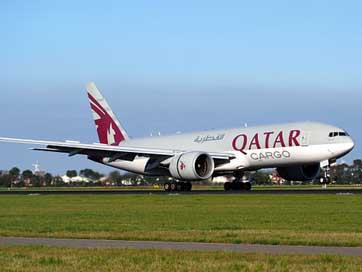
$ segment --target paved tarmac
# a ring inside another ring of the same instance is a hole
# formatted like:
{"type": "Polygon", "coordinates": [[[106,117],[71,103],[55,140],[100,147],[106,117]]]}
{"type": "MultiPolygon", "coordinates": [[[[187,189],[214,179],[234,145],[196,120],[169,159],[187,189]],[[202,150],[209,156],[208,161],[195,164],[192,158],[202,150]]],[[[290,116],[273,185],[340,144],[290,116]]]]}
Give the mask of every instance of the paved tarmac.
{"type": "Polygon", "coordinates": [[[191,195],[212,195],[249,194],[317,194],[339,194],[343,195],[356,194],[362,194],[362,189],[272,189],[244,191],[230,191],[226,192],[222,190],[196,190],[189,192],[166,192],[162,190],[129,190],[125,189],[123,190],[89,190],[85,189],[86,190],[28,190],[16,190],[0,191],[0,195],[95,195],[108,194],[131,195],[149,195],[153,194],[158,195],[172,195],[176,194],[191,195]]]}
{"type": "Polygon", "coordinates": [[[155,249],[166,249],[188,251],[225,251],[245,253],[285,254],[303,254],[307,255],[318,254],[339,255],[348,256],[362,256],[362,247],[333,247],[311,246],[298,246],[276,245],[262,245],[240,244],[206,243],[184,242],[170,242],[148,241],[132,241],[110,240],[78,239],[65,239],[43,238],[31,238],[9,237],[0,237],[0,246],[23,246],[30,245],[58,247],[85,248],[112,248],[155,249]]]}

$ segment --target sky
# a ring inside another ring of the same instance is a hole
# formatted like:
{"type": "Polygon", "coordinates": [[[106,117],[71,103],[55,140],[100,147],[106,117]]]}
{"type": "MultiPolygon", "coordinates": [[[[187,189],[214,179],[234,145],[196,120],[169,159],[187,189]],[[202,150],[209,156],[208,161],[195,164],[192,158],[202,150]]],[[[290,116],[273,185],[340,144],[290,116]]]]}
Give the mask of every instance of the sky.
{"type": "MultiPolygon", "coordinates": [[[[362,16],[362,1],[203,1],[67,1],[19,1],[1,0],[0,5],[0,136],[52,140],[76,140],[93,143],[97,138],[84,87],[87,82],[94,80],[131,136],[142,137],[159,131],[163,134],[208,129],[238,127],[244,124],[255,125],[305,120],[326,122],[346,129],[356,141],[355,150],[343,159],[348,162],[361,157],[362,129],[360,123],[362,96],[362,16]]],[[[0,169],[7,169],[15,165],[27,170],[37,159],[43,170],[61,174],[68,169],[82,169],[88,167],[107,173],[113,169],[88,161],[82,156],[69,158],[65,155],[28,151],[29,146],[0,143],[0,169]]]]}

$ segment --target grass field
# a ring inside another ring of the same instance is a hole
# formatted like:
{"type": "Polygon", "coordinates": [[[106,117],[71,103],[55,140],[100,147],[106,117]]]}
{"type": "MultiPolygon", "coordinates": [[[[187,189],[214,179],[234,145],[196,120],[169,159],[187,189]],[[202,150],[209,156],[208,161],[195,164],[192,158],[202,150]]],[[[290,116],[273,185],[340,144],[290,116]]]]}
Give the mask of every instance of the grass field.
{"type": "Polygon", "coordinates": [[[141,271],[242,271],[309,271],[344,271],[349,272],[362,271],[362,257],[343,257],[322,255],[318,256],[284,255],[247,254],[220,252],[185,252],[166,250],[144,250],[122,249],[74,249],[39,247],[6,247],[0,249],[0,269],[5,272],[16,271],[26,271],[30,272],[35,271],[59,271],[75,271],[79,272],[86,271],[130,271],[134,272],[141,271]]]}
{"type": "Polygon", "coordinates": [[[203,242],[253,243],[277,244],[362,246],[362,195],[356,195],[55,195],[4,196],[0,197],[0,236],[60,237],[75,238],[90,238],[142,240],[196,241],[203,242]]]}

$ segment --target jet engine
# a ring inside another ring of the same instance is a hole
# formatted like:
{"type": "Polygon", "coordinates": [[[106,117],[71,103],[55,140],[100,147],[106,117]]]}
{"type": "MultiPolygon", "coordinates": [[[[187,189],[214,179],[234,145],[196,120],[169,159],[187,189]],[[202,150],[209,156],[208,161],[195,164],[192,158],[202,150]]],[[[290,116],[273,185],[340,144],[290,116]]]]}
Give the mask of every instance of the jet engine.
{"type": "Polygon", "coordinates": [[[280,177],[281,177],[286,180],[291,181],[307,181],[315,179],[319,174],[320,172],[320,163],[316,163],[314,164],[310,164],[294,166],[286,167],[279,167],[276,169],[280,177]]]}
{"type": "Polygon", "coordinates": [[[169,167],[170,174],[175,178],[181,180],[203,180],[207,179],[211,177],[214,171],[215,166],[214,161],[209,154],[202,152],[185,152],[187,153],[182,153],[175,156],[172,160],[169,167]]]}

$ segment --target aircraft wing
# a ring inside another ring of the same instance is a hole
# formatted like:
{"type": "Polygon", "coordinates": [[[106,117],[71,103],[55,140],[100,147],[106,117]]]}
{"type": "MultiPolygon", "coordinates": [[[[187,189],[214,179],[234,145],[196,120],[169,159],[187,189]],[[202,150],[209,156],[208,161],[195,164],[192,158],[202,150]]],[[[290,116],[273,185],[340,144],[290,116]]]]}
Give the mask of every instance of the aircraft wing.
{"type": "MultiPolygon", "coordinates": [[[[186,151],[181,150],[145,148],[123,146],[115,146],[97,143],[91,144],[84,144],[74,141],[67,141],[63,142],[35,140],[21,139],[0,137],[0,142],[19,143],[24,144],[45,146],[40,148],[32,148],[32,150],[54,152],[67,153],[71,156],[78,155],[84,155],[98,157],[109,157],[110,161],[120,159],[132,161],[136,155],[142,156],[162,158],[166,159],[178,154],[186,151]]],[[[209,152],[208,153],[211,157],[218,160],[229,160],[235,158],[235,155],[231,153],[209,152]]]]}

